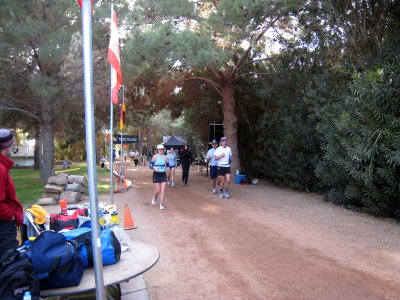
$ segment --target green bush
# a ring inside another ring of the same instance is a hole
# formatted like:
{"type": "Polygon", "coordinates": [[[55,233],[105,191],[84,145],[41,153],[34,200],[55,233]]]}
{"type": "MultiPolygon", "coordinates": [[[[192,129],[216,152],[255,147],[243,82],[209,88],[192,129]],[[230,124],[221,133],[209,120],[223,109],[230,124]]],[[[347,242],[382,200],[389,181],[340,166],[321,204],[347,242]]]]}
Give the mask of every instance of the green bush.
{"type": "Polygon", "coordinates": [[[302,91],[304,86],[306,86],[310,80],[310,74],[299,69],[290,68],[287,70],[283,67],[276,76],[264,84],[269,88],[265,88],[265,97],[269,100],[269,104],[262,115],[259,118],[257,124],[257,142],[259,150],[257,159],[253,161],[255,168],[260,169],[267,178],[273,182],[285,185],[295,189],[310,191],[316,191],[318,186],[318,180],[314,172],[316,163],[316,159],[320,154],[320,141],[315,127],[317,123],[315,119],[310,118],[312,105],[304,100],[302,91]]]}
{"type": "Polygon", "coordinates": [[[319,131],[326,140],[323,159],[317,168],[317,174],[327,191],[327,199],[333,201],[362,207],[367,211],[374,214],[389,217],[400,217],[400,65],[397,58],[365,72],[355,75],[351,86],[351,94],[333,119],[329,129],[320,122],[319,131]],[[337,180],[331,180],[333,176],[337,180]]]}

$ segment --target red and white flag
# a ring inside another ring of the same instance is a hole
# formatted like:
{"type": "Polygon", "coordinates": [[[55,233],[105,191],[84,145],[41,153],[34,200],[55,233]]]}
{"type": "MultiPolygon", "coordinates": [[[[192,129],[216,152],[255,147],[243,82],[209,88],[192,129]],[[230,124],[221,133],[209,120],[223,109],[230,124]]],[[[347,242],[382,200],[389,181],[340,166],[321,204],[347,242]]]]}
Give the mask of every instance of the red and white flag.
{"type": "Polygon", "coordinates": [[[119,43],[118,26],[118,22],[116,12],[113,13],[113,18],[111,21],[111,33],[109,46],[108,51],[108,62],[112,65],[111,72],[111,76],[112,98],[112,102],[116,104],[118,103],[118,92],[122,84],[122,75],[120,63],[120,52],[119,43]]]}
{"type": "MultiPolygon", "coordinates": [[[[78,0],[78,3],[81,8],[82,8],[82,0],[78,0]]],[[[91,7],[93,4],[93,0],[91,0],[91,7]]]]}

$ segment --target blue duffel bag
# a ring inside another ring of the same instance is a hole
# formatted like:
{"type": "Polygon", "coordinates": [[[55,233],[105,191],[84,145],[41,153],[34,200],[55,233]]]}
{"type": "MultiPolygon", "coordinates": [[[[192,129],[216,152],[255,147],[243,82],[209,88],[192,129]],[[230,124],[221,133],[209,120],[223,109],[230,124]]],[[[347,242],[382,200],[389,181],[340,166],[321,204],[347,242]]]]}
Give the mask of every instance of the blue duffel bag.
{"type": "Polygon", "coordinates": [[[39,280],[41,289],[61,288],[79,285],[84,272],[84,266],[76,245],[66,240],[65,236],[60,233],[49,231],[43,231],[32,243],[23,256],[30,260],[36,272],[36,276],[39,280]]]}
{"type": "MultiPolygon", "coordinates": [[[[67,240],[72,241],[78,244],[80,248],[80,255],[82,259],[83,263],[85,267],[93,266],[93,254],[92,245],[91,228],[82,227],[68,231],[62,233],[66,238],[67,240]]],[[[109,265],[114,264],[120,260],[121,250],[121,246],[119,241],[110,227],[105,226],[101,226],[100,235],[103,265],[109,265]]]]}

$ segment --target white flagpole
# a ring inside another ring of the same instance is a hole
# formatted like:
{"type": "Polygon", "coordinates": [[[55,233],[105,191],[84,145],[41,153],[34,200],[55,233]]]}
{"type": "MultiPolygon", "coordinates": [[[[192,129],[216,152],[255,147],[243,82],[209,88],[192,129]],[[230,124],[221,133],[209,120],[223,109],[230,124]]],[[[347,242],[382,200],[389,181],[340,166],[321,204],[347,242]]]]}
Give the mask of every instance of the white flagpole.
{"type": "Polygon", "coordinates": [[[95,144],[94,108],[93,93],[93,72],[92,49],[92,27],[91,4],[91,0],[82,0],[82,20],[83,42],[84,85],[85,115],[86,149],[87,153],[88,175],[88,180],[91,218],[92,227],[93,255],[96,290],[96,299],[104,300],[106,299],[106,295],[102,270],[102,261],[98,212],[97,176],[96,169],[95,144]]]}
{"type": "MultiPolygon", "coordinates": [[[[111,83],[112,71],[113,66],[111,64],[110,69],[110,160],[109,158],[110,166],[110,202],[113,206],[114,202],[114,193],[113,188],[114,190],[113,183],[113,163],[114,159],[113,154],[113,107],[112,94],[112,90],[113,88],[111,83]]],[[[111,15],[110,19],[112,23],[113,20],[113,3],[111,3],[111,15]]]]}

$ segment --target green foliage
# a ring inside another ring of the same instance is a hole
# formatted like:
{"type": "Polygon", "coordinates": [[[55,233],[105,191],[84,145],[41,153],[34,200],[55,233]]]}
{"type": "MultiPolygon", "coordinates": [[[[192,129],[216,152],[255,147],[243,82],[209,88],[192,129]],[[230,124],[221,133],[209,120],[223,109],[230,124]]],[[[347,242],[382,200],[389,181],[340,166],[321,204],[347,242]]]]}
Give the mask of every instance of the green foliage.
{"type": "MultiPolygon", "coordinates": [[[[309,84],[312,76],[308,70],[304,71],[296,61],[300,59],[288,54],[280,59],[262,66],[258,66],[260,73],[273,74],[266,77],[262,77],[253,89],[248,90],[249,97],[262,100],[253,100],[253,113],[248,115],[247,124],[255,124],[251,144],[256,151],[246,148],[246,152],[254,153],[252,157],[252,168],[246,167],[251,170],[257,170],[273,182],[286,185],[298,190],[314,191],[318,190],[318,181],[314,171],[318,157],[321,153],[320,142],[316,129],[316,121],[312,116],[312,103],[307,102],[303,94],[303,88],[309,84]]],[[[240,140],[244,139],[241,134],[240,140]]],[[[248,107],[245,112],[249,112],[248,107]]]]}
{"type": "Polygon", "coordinates": [[[284,184],[293,188],[309,191],[315,191],[317,187],[317,179],[314,173],[314,169],[316,164],[316,158],[319,153],[319,141],[314,122],[309,117],[310,112],[308,107],[301,99],[294,96],[291,100],[281,99],[276,102],[276,108],[268,111],[261,117],[257,128],[260,135],[257,141],[259,145],[261,154],[256,162],[256,166],[270,179],[274,182],[284,184]]]}
{"type": "Polygon", "coordinates": [[[400,126],[400,66],[398,58],[394,61],[389,61],[370,70],[356,75],[351,86],[351,93],[337,115],[332,120],[333,129],[329,130],[320,126],[320,132],[324,135],[326,140],[325,153],[317,172],[328,191],[327,198],[331,200],[342,203],[364,207],[367,211],[379,215],[393,217],[400,217],[400,126]],[[336,178],[342,177],[340,182],[324,180],[334,166],[338,173],[336,178]]]}
{"type": "Polygon", "coordinates": [[[38,171],[27,169],[11,169],[10,174],[14,183],[17,197],[23,205],[23,206],[27,206],[32,205],[39,199],[44,192],[44,187],[46,184],[40,181],[40,172],[38,171]]]}

